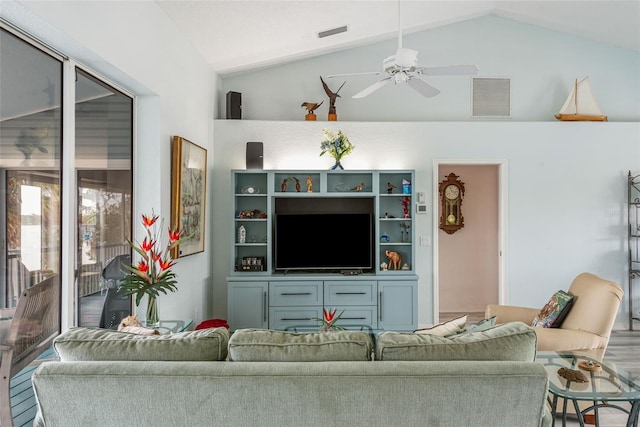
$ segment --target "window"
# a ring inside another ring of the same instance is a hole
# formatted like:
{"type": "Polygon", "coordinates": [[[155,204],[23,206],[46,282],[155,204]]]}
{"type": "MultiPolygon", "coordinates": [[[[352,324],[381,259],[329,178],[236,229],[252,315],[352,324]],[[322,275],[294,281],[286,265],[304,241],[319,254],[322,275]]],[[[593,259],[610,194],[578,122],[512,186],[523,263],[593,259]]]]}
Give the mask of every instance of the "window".
{"type": "Polygon", "coordinates": [[[78,325],[83,326],[108,326],[103,317],[112,314],[102,313],[103,303],[107,293],[116,294],[118,278],[126,271],[121,265],[121,255],[132,254],[126,240],[131,239],[132,147],[133,117],[133,99],[83,71],[77,68],[75,115],[78,237],[77,257],[78,275],[77,287],[78,307],[78,325]],[[104,268],[115,262],[108,270],[110,274],[103,274],[104,268]]]}
{"type": "Polygon", "coordinates": [[[100,326],[106,293],[115,291],[118,282],[104,277],[103,272],[109,261],[120,255],[131,255],[127,242],[131,235],[132,186],[133,98],[81,68],[65,75],[64,66],[66,59],[13,30],[2,26],[0,36],[0,201],[0,308],[15,306],[21,291],[52,275],[60,277],[61,265],[74,267],[77,279],[62,297],[69,301],[74,296],[74,323],[83,326],[100,326]],[[63,158],[63,105],[71,101],[75,106],[72,120],[65,121],[75,128],[75,158],[63,158]],[[62,255],[62,241],[69,233],[62,230],[63,214],[75,219],[76,241],[70,244],[77,248],[75,260],[62,255]],[[75,174],[73,182],[62,182],[62,169],[69,162],[73,163],[75,174]],[[63,83],[75,85],[75,100],[63,100],[63,83]],[[60,206],[63,194],[74,194],[75,209],[60,206]]]}
{"type": "Polygon", "coordinates": [[[59,275],[61,265],[60,204],[60,195],[62,127],[61,101],[62,85],[62,60],[44,52],[4,29],[0,29],[0,198],[0,241],[2,245],[2,255],[0,259],[0,307],[14,307],[22,290],[52,275],[59,275]]]}

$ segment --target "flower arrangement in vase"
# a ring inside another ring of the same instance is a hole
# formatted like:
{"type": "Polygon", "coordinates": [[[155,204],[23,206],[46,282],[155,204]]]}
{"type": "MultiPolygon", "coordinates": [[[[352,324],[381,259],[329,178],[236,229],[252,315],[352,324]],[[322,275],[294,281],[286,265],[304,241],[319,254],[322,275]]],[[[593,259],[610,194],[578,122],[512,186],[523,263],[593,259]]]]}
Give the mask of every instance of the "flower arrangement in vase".
{"type": "Polygon", "coordinates": [[[326,332],[332,330],[345,330],[345,328],[335,324],[341,317],[344,313],[344,309],[340,314],[336,316],[336,308],[330,309],[323,308],[323,319],[317,318],[312,319],[317,320],[321,322],[322,326],[320,330],[322,332],[326,332]]]}
{"type": "Polygon", "coordinates": [[[351,153],[355,147],[350,142],[346,135],[341,130],[336,134],[324,128],[323,131],[325,138],[321,143],[321,150],[320,157],[326,153],[328,153],[335,161],[335,163],[331,170],[337,170],[335,169],[345,170],[340,161],[343,157],[351,153]]]}
{"type": "Polygon", "coordinates": [[[170,269],[175,265],[175,261],[171,256],[171,250],[175,247],[188,240],[190,236],[181,236],[181,231],[168,229],[168,243],[162,250],[161,239],[155,224],[160,216],[152,214],[151,216],[142,214],[141,220],[146,233],[144,240],[140,243],[135,243],[129,240],[126,242],[142,257],[136,265],[122,265],[129,272],[120,283],[119,288],[124,290],[124,295],[135,295],[136,307],[140,304],[142,297],[146,294],[148,298],[146,326],[156,328],[159,324],[159,319],[157,307],[157,298],[161,292],[165,294],[177,291],[176,274],[170,269]]]}

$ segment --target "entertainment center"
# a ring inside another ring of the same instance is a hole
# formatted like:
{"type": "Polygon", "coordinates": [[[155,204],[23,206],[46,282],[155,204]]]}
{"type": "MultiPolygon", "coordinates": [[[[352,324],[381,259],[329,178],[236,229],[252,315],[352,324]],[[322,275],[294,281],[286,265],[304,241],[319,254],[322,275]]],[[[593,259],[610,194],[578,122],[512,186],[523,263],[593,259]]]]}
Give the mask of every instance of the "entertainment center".
{"type": "Polygon", "coordinates": [[[232,259],[231,274],[226,278],[228,287],[228,319],[231,329],[250,328],[285,329],[289,327],[315,327],[325,308],[336,308],[338,313],[345,311],[339,322],[341,326],[364,327],[376,330],[413,330],[417,328],[417,277],[415,273],[413,170],[346,171],[288,170],[233,170],[232,175],[233,219],[232,259]]]}

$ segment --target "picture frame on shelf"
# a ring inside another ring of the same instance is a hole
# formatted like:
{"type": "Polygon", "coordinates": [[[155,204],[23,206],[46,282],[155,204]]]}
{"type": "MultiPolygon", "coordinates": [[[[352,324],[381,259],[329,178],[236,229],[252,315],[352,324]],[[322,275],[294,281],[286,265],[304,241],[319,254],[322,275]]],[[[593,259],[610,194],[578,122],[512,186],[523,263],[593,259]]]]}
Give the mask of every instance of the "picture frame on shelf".
{"type": "Polygon", "coordinates": [[[206,192],[207,150],[180,136],[173,136],[172,140],[171,187],[171,228],[180,230],[183,235],[191,235],[190,239],[174,248],[172,254],[173,258],[183,257],[204,251],[205,232],[206,192]]]}

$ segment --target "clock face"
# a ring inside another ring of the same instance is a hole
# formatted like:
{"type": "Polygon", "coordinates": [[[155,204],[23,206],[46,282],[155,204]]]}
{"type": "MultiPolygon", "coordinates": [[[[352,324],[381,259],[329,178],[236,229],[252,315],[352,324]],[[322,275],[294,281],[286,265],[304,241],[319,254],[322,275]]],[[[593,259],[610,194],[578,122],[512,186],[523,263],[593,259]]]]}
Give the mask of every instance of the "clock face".
{"type": "Polygon", "coordinates": [[[460,191],[458,187],[454,185],[448,185],[445,189],[444,194],[447,199],[452,200],[457,199],[459,195],[460,191]]]}

